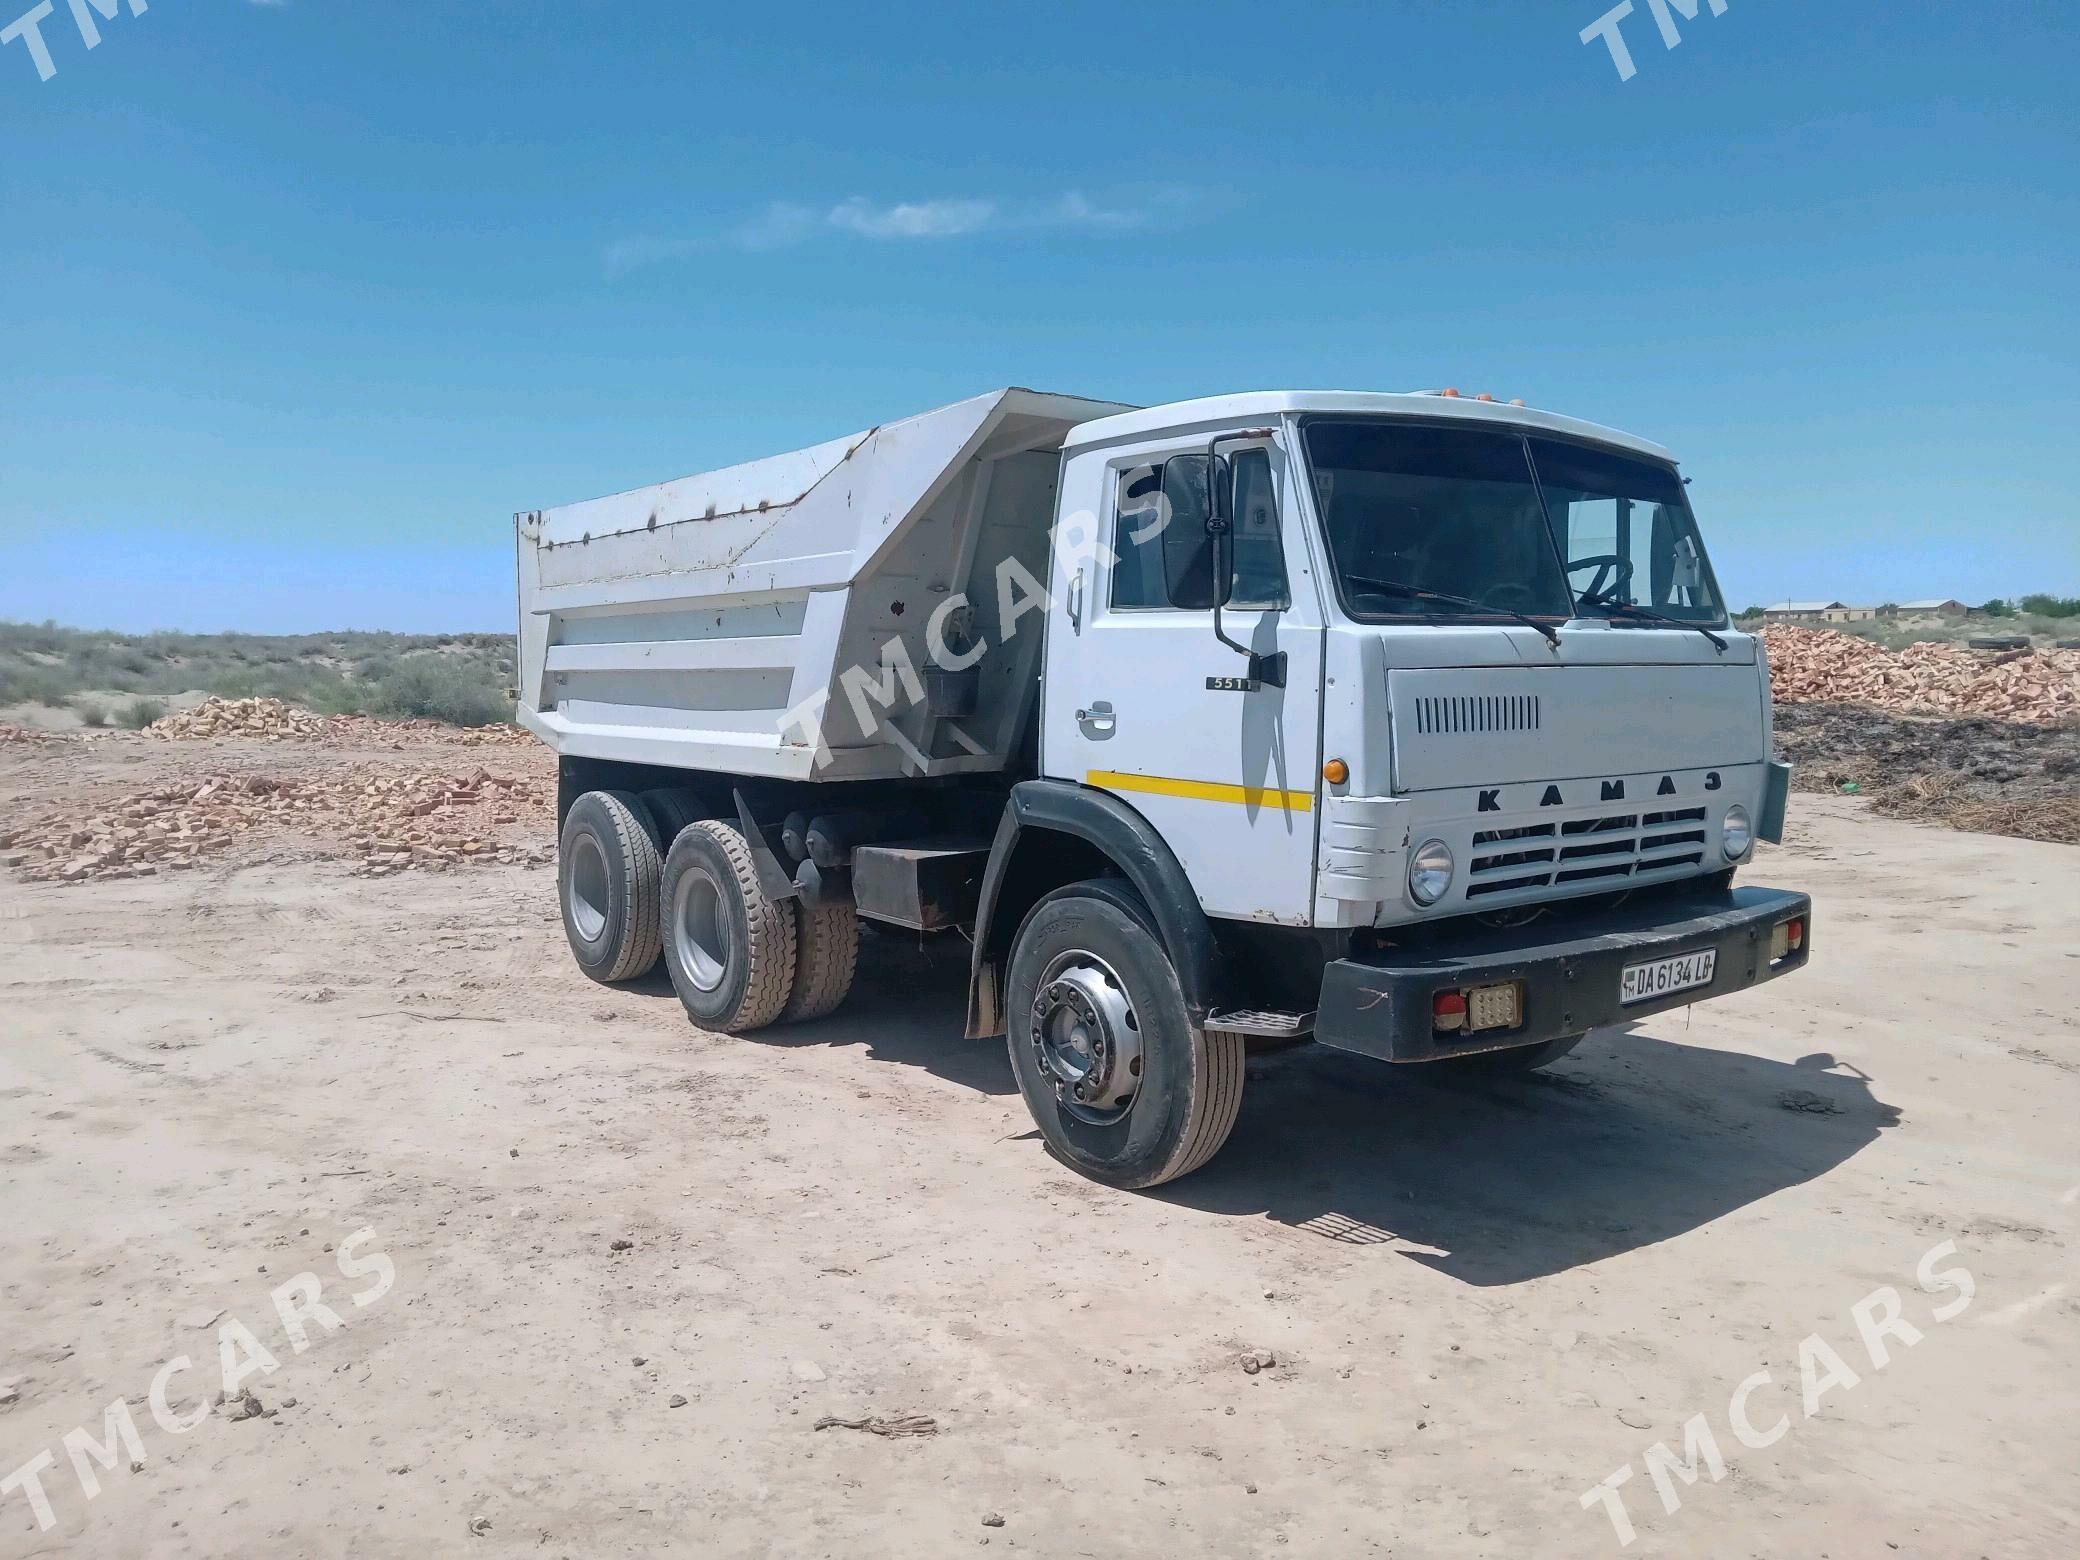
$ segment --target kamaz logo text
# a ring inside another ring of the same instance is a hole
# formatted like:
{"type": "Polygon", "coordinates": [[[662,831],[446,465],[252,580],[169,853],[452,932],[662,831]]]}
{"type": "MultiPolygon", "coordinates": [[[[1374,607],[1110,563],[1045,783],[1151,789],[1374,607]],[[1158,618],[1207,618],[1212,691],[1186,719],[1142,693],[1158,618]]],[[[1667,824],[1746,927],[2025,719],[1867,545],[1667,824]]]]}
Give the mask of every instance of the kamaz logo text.
{"type": "MultiPolygon", "coordinates": [[[[1593,782],[1598,788],[1597,801],[1623,801],[1627,798],[1626,781],[1621,778],[1593,782]]],[[[1480,788],[1477,793],[1477,811],[1481,813],[1505,811],[1501,799],[1504,787],[1480,788]]],[[[1540,808],[1571,805],[1561,784],[1550,783],[1545,785],[1537,803],[1540,808]]],[[[1679,794],[1674,776],[1663,774],[1653,790],[1656,797],[1670,797],[1679,794]]],[[[1713,792],[1723,788],[1723,777],[1719,771],[1706,771],[1703,780],[1703,790],[1713,792]]]]}

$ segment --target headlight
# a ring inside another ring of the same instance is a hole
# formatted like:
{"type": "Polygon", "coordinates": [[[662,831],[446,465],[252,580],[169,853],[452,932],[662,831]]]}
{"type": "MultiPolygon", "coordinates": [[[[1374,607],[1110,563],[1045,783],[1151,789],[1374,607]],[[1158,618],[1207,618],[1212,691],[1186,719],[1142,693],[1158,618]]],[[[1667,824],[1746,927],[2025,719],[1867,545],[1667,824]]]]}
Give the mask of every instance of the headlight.
{"type": "Polygon", "coordinates": [[[1455,860],[1449,848],[1441,839],[1431,839],[1420,846],[1411,857],[1408,880],[1410,894],[1417,904],[1426,906],[1436,903],[1450,887],[1455,869],[1455,860]]]}
{"type": "Polygon", "coordinates": [[[1738,861],[1745,857],[1752,847],[1753,835],[1751,820],[1745,808],[1736,804],[1728,809],[1722,821],[1722,848],[1727,860],[1738,861]]]}

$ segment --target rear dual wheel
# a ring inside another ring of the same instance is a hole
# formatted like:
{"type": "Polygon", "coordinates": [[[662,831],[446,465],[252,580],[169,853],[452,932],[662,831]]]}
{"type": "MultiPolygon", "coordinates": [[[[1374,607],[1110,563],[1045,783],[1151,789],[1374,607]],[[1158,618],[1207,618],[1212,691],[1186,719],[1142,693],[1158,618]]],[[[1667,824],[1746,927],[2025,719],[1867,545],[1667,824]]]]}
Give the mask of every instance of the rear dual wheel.
{"type": "Polygon", "coordinates": [[[647,973],[657,962],[660,938],[659,906],[660,854],[655,828],[641,800],[631,793],[596,791],[583,794],[570,807],[559,839],[558,890],[564,928],[577,964],[590,978],[603,983],[620,983],[647,973]]]}
{"type": "Polygon", "coordinates": [[[595,791],[581,795],[567,813],[559,850],[559,900],[567,938],[581,970],[602,983],[624,982],[647,974],[662,959],[690,1018],[705,1027],[731,1033],[825,1016],[844,1002],[857,969],[858,923],[850,903],[805,906],[797,899],[770,899],[759,884],[748,841],[732,823],[697,817],[696,799],[683,791],[657,790],[642,793],[595,791]]]}
{"type": "Polygon", "coordinates": [[[702,1027],[732,1033],[825,1016],[845,1000],[857,968],[858,918],[848,903],[805,906],[797,899],[771,899],[760,884],[749,844],[738,827],[720,819],[689,822],[675,837],[663,865],[661,887],[663,947],[666,968],[689,1017],[702,1027]]]}

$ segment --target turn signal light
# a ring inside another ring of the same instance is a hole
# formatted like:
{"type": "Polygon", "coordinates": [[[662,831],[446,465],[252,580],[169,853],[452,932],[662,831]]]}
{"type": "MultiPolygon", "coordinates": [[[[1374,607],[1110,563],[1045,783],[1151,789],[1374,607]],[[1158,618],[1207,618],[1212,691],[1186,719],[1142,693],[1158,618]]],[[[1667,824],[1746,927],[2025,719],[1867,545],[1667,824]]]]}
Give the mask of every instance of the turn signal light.
{"type": "Polygon", "coordinates": [[[1339,758],[1332,758],[1324,763],[1322,773],[1324,780],[1333,785],[1345,784],[1349,777],[1349,771],[1347,763],[1339,758]]]}
{"type": "Polygon", "coordinates": [[[1438,992],[1433,998],[1433,1028],[1439,1031],[1456,1031],[1462,1027],[1466,1018],[1467,1004],[1465,996],[1459,990],[1438,992]]]}

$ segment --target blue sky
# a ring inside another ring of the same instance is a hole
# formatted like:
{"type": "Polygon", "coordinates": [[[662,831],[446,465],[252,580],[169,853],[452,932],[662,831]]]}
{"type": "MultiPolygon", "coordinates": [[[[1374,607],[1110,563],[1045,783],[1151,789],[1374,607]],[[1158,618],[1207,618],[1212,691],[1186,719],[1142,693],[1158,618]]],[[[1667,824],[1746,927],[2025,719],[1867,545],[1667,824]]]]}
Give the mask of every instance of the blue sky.
{"type": "MultiPolygon", "coordinates": [[[[104,22],[91,52],[63,0],[40,28],[56,74],[41,81],[24,37],[1,47],[0,615],[120,627],[500,629],[511,625],[510,514],[794,447],[1010,382],[1141,402],[1258,387],[1483,389],[1647,434],[1679,452],[1729,596],[1880,599],[2080,589],[2080,505],[2074,501],[2080,150],[2071,79],[2080,27],[2059,3],[1735,0],[1662,42],[1647,0],[1619,24],[1637,72],[1622,82],[1602,42],[1578,40],[1612,0],[1465,3],[716,6],[625,0],[162,0],[104,22]]],[[[2,27],[33,0],[0,0],[2,27]]]]}

